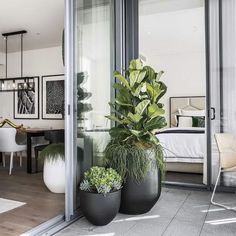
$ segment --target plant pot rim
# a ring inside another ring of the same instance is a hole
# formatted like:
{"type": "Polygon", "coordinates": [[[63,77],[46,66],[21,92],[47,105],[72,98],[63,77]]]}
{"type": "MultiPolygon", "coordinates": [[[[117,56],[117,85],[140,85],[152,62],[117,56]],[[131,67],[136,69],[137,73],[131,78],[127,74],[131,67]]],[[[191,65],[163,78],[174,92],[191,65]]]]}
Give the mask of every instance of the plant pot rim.
{"type": "Polygon", "coordinates": [[[84,192],[90,194],[94,194],[103,195],[115,193],[121,191],[121,189],[114,191],[106,193],[106,194],[94,192],[90,192],[83,190],[79,189],[79,191],[84,192]]]}

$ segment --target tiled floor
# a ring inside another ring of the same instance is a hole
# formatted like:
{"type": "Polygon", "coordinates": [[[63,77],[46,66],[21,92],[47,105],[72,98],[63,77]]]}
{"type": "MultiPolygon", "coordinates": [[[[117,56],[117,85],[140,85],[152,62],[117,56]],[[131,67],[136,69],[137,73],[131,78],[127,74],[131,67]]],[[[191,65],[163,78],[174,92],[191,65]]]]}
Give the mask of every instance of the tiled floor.
{"type": "MultiPolygon", "coordinates": [[[[92,226],[84,217],[56,235],[58,236],[75,236],[79,235],[106,236],[157,236],[161,235],[168,236],[196,236],[200,235],[205,236],[211,235],[218,236],[225,236],[236,235],[236,212],[209,205],[211,192],[192,191],[172,189],[163,189],[161,197],[157,203],[149,213],[142,215],[135,216],[129,215],[118,214],[116,218],[109,225],[101,227],[92,226]]],[[[236,206],[236,194],[218,193],[215,199],[233,206],[236,206]]]]}

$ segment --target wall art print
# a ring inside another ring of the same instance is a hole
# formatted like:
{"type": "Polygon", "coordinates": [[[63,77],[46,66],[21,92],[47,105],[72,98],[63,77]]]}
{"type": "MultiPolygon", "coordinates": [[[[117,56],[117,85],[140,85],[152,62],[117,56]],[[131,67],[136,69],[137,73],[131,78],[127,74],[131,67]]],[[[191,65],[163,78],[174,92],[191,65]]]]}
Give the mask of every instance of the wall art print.
{"type": "Polygon", "coordinates": [[[42,76],[42,119],[63,119],[64,117],[64,75],[60,74],[62,75],[52,75],[42,76]]]}
{"type": "MultiPolygon", "coordinates": [[[[14,92],[14,107],[14,119],[39,119],[39,77],[34,77],[34,81],[30,81],[26,84],[32,88],[29,90],[19,90],[14,92]]],[[[17,88],[21,88],[24,87],[25,82],[24,80],[20,80],[15,82],[17,88]]]]}

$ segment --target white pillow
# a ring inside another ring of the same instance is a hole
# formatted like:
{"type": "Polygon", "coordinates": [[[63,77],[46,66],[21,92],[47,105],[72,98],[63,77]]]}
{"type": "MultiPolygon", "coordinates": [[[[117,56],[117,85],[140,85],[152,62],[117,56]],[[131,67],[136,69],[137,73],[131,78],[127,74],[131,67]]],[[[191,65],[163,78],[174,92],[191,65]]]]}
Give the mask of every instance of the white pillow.
{"type": "Polygon", "coordinates": [[[185,116],[179,116],[178,119],[178,127],[192,127],[192,117],[191,116],[187,117],[185,116]]]}
{"type": "Polygon", "coordinates": [[[205,116],[205,110],[191,110],[177,109],[179,110],[179,114],[185,116],[205,116]]]}

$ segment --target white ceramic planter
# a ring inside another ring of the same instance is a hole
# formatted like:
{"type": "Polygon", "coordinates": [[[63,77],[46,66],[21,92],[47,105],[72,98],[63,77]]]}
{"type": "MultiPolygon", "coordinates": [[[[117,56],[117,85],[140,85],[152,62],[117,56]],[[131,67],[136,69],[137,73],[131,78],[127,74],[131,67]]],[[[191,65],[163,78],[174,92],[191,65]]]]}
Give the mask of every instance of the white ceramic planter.
{"type": "Polygon", "coordinates": [[[45,159],[44,164],[43,176],[44,182],[47,187],[51,192],[56,193],[65,193],[65,161],[61,158],[56,158],[56,160],[51,160],[45,159]]]}

